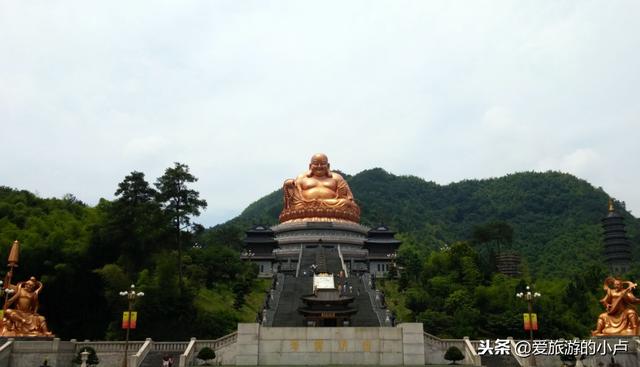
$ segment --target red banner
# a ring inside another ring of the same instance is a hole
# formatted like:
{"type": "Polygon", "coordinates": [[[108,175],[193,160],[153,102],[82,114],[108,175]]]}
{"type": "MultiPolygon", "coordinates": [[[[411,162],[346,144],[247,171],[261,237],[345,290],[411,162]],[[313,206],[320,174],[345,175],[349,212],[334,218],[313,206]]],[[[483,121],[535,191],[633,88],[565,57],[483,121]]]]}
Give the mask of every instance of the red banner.
{"type": "Polygon", "coordinates": [[[538,330],[538,327],[537,314],[533,313],[531,315],[531,322],[533,330],[536,331],[538,330]]]}
{"type": "Polygon", "coordinates": [[[130,325],[129,323],[130,329],[136,329],[137,319],[137,312],[131,312],[130,325]]]}
{"type": "Polygon", "coordinates": [[[524,313],[523,316],[524,326],[524,330],[528,331],[531,330],[537,331],[538,327],[537,314],[533,313],[529,314],[530,313],[524,313]]]}
{"type": "Polygon", "coordinates": [[[129,327],[129,312],[125,311],[124,313],[123,311],[122,324],[122,329],[128,329],[129,327]]]}
{"type": "Polygon", "coordinates": [[[137,325],[137,312],[132,312],[129,316],[129,312],[125,311],[124,313],[123,311],[122,325],[122,329],[135,329],[137,325]]]}

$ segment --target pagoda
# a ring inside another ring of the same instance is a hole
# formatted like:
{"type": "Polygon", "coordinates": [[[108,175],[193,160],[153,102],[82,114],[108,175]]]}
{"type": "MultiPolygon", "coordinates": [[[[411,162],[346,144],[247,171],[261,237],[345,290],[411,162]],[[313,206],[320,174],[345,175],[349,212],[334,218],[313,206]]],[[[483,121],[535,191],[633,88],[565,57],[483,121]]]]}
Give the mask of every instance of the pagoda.
{"type": "Polygon", "coordinates": [[[631,247],[631,243],[627,237],[623,216],[615,211],[613,200],[609,198],[609,203],[608,214],[602,220],[604,253],[605,257],[605,261],[611,273],[618,275],[625,273],[629,270],[632,258],[631,247]]]}

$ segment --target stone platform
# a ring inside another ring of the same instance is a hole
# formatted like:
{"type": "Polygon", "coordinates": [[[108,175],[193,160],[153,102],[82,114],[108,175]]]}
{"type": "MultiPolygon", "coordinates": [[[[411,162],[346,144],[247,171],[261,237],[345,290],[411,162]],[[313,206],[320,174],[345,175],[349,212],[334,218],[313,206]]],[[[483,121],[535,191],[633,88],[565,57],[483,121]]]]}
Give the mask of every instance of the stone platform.
{"type": "Polygon", "coordinates": [[[236,365],[246,366],[257,365],[366,365],[425,365],[425,356],[424,335],[422,323],[408,323],[393,327],[327,327],[323,328],[289,327],[262,327],[257,324],[239,324],[238,331],[236,365]]]}

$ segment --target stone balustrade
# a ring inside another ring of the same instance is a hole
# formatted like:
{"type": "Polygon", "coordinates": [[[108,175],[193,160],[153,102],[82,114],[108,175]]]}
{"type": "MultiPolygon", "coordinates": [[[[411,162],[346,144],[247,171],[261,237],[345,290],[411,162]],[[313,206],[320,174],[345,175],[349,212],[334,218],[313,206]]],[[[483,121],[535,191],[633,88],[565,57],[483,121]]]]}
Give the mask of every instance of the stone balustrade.
{"type": "MultiPolygon", "coordinates": [[[[180,353],[178,367],[195,366],[197,353],[205,346],[216,351],[215,364],[232,365],[280,365],[284,364],[327,365],[404,365],[447,364],[443,357],[448,347],[455,346],[463,352],[465,359],[462,363],[468,365],[481,366],[481,359],[477,352],[480,342],[465,339],[443,339],[425,332],[419,322],[389,327],[326,327],[322,328],[290,327],[265,327],[258,324],[239,324],[238,331],[214,340],[198,340],[167,342],[154,342],[150,339],[129,342],[129,367],[143,366],[146,353],[157,352],[180,353]]],[[[50,367],[70,367],[73,357],[85,346],[93,348],[100,359],[99,367],[122,367],[125,341],[63,341],[56,338],[51,340],[7,340],[0,347],[0,367],[31,367],[41,365],[46,359],[50,367]]],[[[629,347],[627,352],[615,356],[617,362],[627,365],[636,365],[640,357],[640,337],[626,338],[629,347]]],[[[557,366],[559,356],[540,356],[535,358],[539,367],[557,366]]],[[[584,366],[593,367],[609,358],[608,356],[591,356],[582,361],[584,366]]],[[[620,338],[595,338],[596,343],[618,344],[620,338]]],[[[519,366],[528,367],[531,363],[531,358],[514,357],[519,366]]],[[[511,347],[518,343],[509,337],[511,347]]]]}

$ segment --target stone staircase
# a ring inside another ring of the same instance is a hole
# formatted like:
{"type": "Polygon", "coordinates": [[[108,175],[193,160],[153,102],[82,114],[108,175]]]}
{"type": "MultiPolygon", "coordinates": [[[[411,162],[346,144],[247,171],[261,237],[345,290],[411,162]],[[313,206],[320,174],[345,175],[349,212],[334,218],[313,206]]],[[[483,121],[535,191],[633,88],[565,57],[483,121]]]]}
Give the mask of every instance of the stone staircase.
{"type": "Polygon", "coordinates": [[[373,311],[376,315],[380,325],[385,326],[391,326],[387,318],[388,312],[386,306],[381,303],[379,296],[379,292],[375,289],[370,286],[371,282],[371,277],[369,273],[364,273],[360,279],[360,284],[362,288],[367,295],[373,311]]]}
{"type": "MultiPolygon", "coordinates": [[[[317,272],[326,272],[337,276],[343,268],[337,248],[318,246],[304,248],[300,262],[300,277],[289,275],[279,275],[279,282],[283,286],[277,290],[277,302],[273,302],[271,310],[268,310],[266,326],[304,326],[304,318],[298,312],[298,307],[302,306],[301,296],[312,293],[313,281],[311,265],[317,265],[317,272]]],[[[385,309],[378,310],[379,306],[375,304],[370,295],[370,291],[359,277],[345,278],[345,283],[352,287],[352,292],[347,287],[347,294],[355,298],[353,305],[358,311],[352,318],[352,326],[381,326],[381,319],[384,323],[384,316],[378,316],[385,314],[385,309]]],[[[336,286],[338,281],[336,277],[336,286]]]]}
{"type": "Polygon", "coordinates": [[[358,311],[352,318],[352,324],[355,326],[375,326],[373,327],[381,326],[379,319],[374,309],[369,296],[362,282],[358,278],[350,277],[347,283],[353,287],[353,294],[348,294],[355,297],[354,304],[358,311]]]}
{"type": "Polygon", "coordinates": [[[169,355],[173,360],[173,366],[176,367],[178,366],[179,357],[180,353],[176,352],[170,353],[159,351],[150,351],[140,365],[140,367],[162,367],[162,363],[164,355],[169,355]]]}
{"type": "Polygon", "coordinates": [[[304,326],[304,318],[298,313],[298,309],[302,304],[300,296],[311,293],[313,285],[313,277],[296,277],[288,275],[284,277],[284,282],[282,291],[273,320],[272,326],[304,326]]]}
{"type": "Polygon", "coordinates": [[[327,272],[336,275],[338,275],[342,269],[343,270],[342,266],[337,249],[333,248],[329,248],[324,251],[326,258],[326,266],[327,272]]]}
{"type": "Polygon", "coordinates": [[[178,367],[180,358],[180,354],[182,354],[186,348],[188,344],[187,342],[151,342],[149,349],[144,358],[138,363],[139,367],[162,367],[163,357],[168,356],[173,360],[173,366],[178,367]]]}
{"type": "Polygon", "coordinates": [[[491,367],[521,367],[515,358],[511,355],[482,355],[481,360],[482,366],[491,367]]]}

